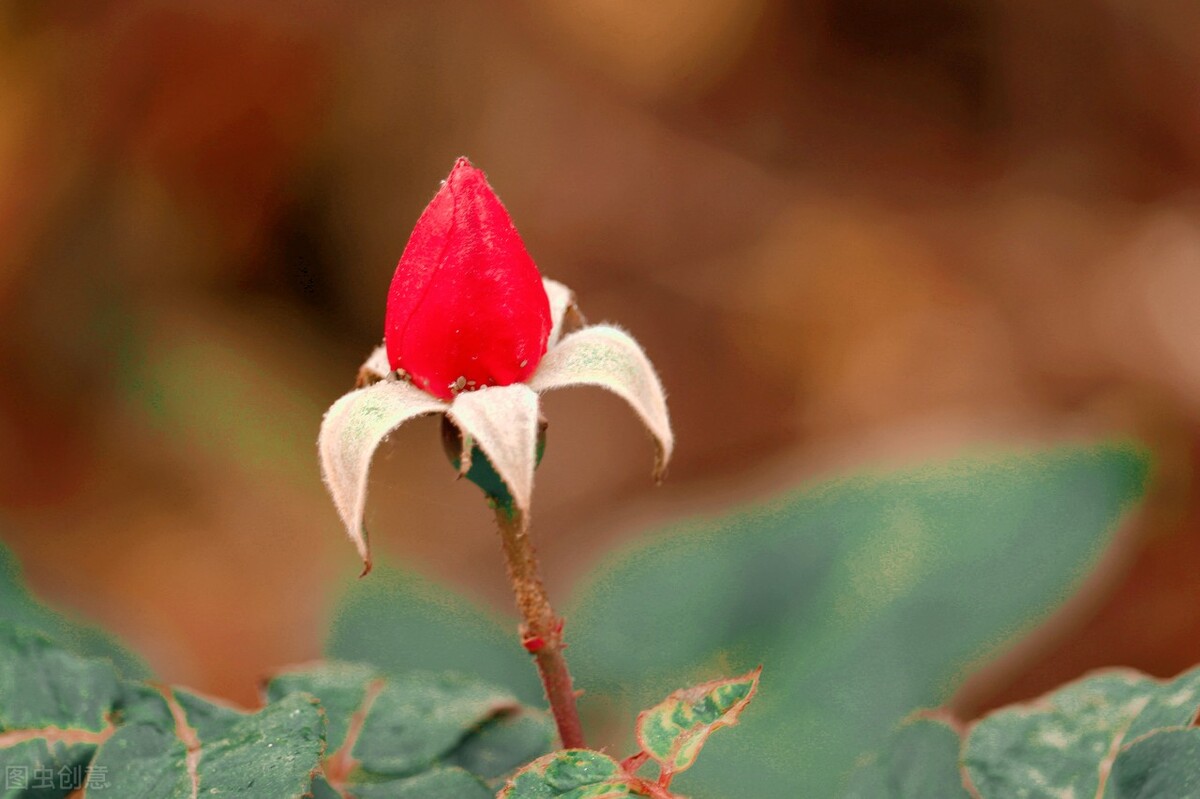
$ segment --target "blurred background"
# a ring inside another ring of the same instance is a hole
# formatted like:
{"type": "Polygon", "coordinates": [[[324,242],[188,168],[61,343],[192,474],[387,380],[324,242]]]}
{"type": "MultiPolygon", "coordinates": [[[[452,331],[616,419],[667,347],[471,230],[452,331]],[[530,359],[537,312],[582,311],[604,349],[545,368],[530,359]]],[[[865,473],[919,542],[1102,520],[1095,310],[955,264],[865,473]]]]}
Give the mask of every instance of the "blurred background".
{"type": "MultiPolygon", "coordinates": [[[[334,597],[360,567],[320,483],[314,444],[322,411],[352,385],[358,364],[381,337],[385,292],[414,220],[460,154],[487,171],[544,274],[573,286],[590,321],[617,320],[641,340],[668,387],[679,446],[667,485],[650,486],[651,444],[619,399],[583,390],[549,397],[550,447],[538,477],[535,530],[553,591],[561,597],[598,556],[649,523],[723,508],[803,479],[946,454],[979,442],[1030,443],[1119,435],[1145,441],[1158,460],[1152,497],[1125,538],[1124,558],[1071,621],[1004,675],[961,699],[963,714],[1036,694],[1097,665],[1126,664],[1166,676],[1200,660],[1200,192],[1200,6],[1177,0],[1007,0],[511,0],[505,3],[105,0],[84,3],[11,0],[0,5],[0,527],[39,593],[102,622],[144,655],[162,678],[249,703],[262,674],[318,655],[334,597]]],[[[431,574],[500,609],[510,604],[488,512],[472,486],[454,483],[432,419],[407,426],[377,458],[369,518],[380,555],[431,574]]]]}

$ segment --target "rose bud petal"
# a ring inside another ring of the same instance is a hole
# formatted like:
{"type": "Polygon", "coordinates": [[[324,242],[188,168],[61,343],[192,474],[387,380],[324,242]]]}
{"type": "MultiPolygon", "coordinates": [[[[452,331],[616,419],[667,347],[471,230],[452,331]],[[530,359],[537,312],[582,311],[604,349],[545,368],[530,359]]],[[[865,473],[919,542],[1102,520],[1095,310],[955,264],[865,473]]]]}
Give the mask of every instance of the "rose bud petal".
{"type": "Polygon", "coordinates": [[[536,265],[528,253],[507,212],[481,172],[461,157],[418,221],[398,265],[389,291],[384,338],[391,367],[407,374],[419,388],[446,399],[463,390],[521,382],[533,374],[546,350],[552,323],[548,297],[536,265]]]}

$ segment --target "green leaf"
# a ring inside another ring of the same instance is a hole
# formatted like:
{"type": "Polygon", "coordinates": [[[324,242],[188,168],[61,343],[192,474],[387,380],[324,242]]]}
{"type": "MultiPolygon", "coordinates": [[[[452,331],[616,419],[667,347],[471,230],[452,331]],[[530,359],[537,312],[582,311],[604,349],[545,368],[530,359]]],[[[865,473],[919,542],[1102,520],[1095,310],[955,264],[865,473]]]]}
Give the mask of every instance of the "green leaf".
{"type": "Polygon", "coordinates": [[[1166,730],[1149,735],[1125,747],[1114,762],[1105,799],[1200,799],[1200,728],[1166,730]]]}
{"type": "Polygon", "coordinates": [[[83,659],[60,648],[39,633],[0,624],[0,728],[5,732],[46,727],[68,728],[97,733],[110,726],[107,717],[123,693],[113,666],[103,661],[83,659]]]}
{"type": "Polygon", "coordinates": [[[606,694],[634,707],[650,704],[684,679],[699,681],[762,663],[767,667],[753,725],[709,743],[703,761],[681,778],[696,798],[752,795],[759,799],[793,799],[796,795],[832,796],[860,752],[880,746],[889,728],[914,707],[941,704],[970,666],[995,653],[1043,619],[1076,588],[1142,490],[1148,470],[1145,455],[1126,446],[1100,446],[968,458],[890,475],[870,475],[818,486],[712,520],[696,522],[610,560],[578,595],[568,616],[571,663],[588,698],[606,694]]]}
{"type": "Polygon", "coordinates": [[[205,795],[249,795],[252,785],[255,799],[297,799],[307,793],[322,750],[324,723],[312,697],[298,694],[253,716],[209,702],[193,694],[120,681],[110,661],[82,658],[57,646],[39,633],[0,623],[0,766],[8,784],[0,796],[24,799],[60,797],[85,784],[127,799],[192,798],[195,779],[205,795]]]}
{"type": "Polygon", "coordinates": [[[890,738],[880,754],[867,757],[851,777],[845,799],[969,799],[958,761],[961,740],[955,729],[945,722],[930,718],[914,718],[901,726],[890,738]]]}
{"type": "Polygon", "coordinates": [[[354,799],[492,799],[493,791],[475,777],[460,769],[454,768],[440,768],[410,778],[379,783],[366,783],[353,785],[354,799]]]}
{"type": "Polygon", "coordinates": [[[917,718],[901,726],[879,755],[869,756],[853,775],[845,799],[922,799],[926,797],[966,798],[964,778],[979,799],[1061,799],[1065,797],[1103,797],[1107,799],[1181,799],[1200,796],[1200,739],[1192,725],[1200,705],[1200,671],[1200,667],[1169,681],[1159,681],[1131,671],[1110,672],[1083,679],[1035,701],[998,710],[976,723],[963,742],[953,728],[937,720],[917,718]]]}
{"type": "Polygon", "coordinates": [[[109,661],[82,658],[55,645],[39,633],[0,623],[0,767],[8,782],[0,791],[0,799],[54,799],[89,783],[127,799],[190,799],[195,796],[252,796],[256,799],[345,799],[349,788],[357,799],[489,799],[493,792],[486,781],[499,781],[517,768],[552,749],[554,728],[546,714],[522,708],[510,693],[463,677],[414,674],[388,679],[369,666],[330,663],[280,675],[267,686],[269,705],[253,715],[184,690],[121,681],[109,661]],[[329,757],[326,753],[326,717],[329,722],[329,757]]]}
{"type": "Polygon", "coordinates": [[[313,780],[310,790],[312,794],[311,799],[343,799],[342,794],[330,786],[323,776],[317,775],[313,780]]]}
{"type": "Polygon", "coordinates": [[[70,619],[50,609],[30,594],[21,577],[20,569],[12,553],[0,543],[0,621],[39,631],[67,649],[83,656],[108,658],[125,678],[145,678],[150,672],[143,662],[126,649],[111,635],[97,628],[70,619]]]}
{"type": "Polygon", "coordinates": [[[315,696],[325,712],[327,753],[331,755],[345,744],[352,719],[360,710],[369,692],[372,692],[372,702],[382,682],[379,672],[369,665],[342,663],[321,663],[304,669],[276,674],[266,685],[264,691],[268,702],[277,701],[291,694],[303,692],[315,696]]]}
{"type": "Polygon", "coordinates": [[[522,702],[541,706],[544,702],[542,689],[517,632],[517,622],[486,611],[447,588],[411,572],[379,566],[368,576],[350,585],[338,605],[325,650],[328,657],[340,660],[366,662],[396,676],[415,671],[459,671],[511,689],[522,702]]]}
{"type": "Polygon", "coordinates": [[[632,782],[615,760],[599,752],[578,749],[556,752],[542,757],[520,770],[498,794],[496,799],[622,799],[644,795],[634,791],[632,782]]]}
{"type": "Polygon", "coordinates": [[[457,766],[490,783],[511,773],[515,768],[551,751],[557,743],[557,733],[552,722],[542,713],[534,710],[501,715],[486,722],[462,740],[456,749],[445,756],[444,760],[449,765],[457,766]]]}
{"type": "MultiPolygon", "coordinates": [[[[1164,683],[1133,672],[1106,673],[1071,684],[1033,703],[1002,709],[984,718],[971,731],[965,744],[964,762],[969,776],[984,799],[1078,796],[1096,796],[1120,745],[1157,730],[1191,724],[1200,706],[1200,668],[1164,683]]],[[[1177,796],[1173,794],[1144,794],[1148,796],[1177,796]]]]}
{"type": "Polygon", "coordinates": [[[317,696],[328,721],[328,747],[323,774],[330,788],[345,789],[361,799],[375,795],[407,795],[420,785],[436,796],[433,786],[452,794],[452,788],[470,784],[479,788],[552,749],[553,726],[543,714],[521,708],[511,693],[477,681],[449,675],[412,674],[388,678],[371,667],[358,664],[328,663],[278,675],[267,684],[267,697],[274,701],[296,694],[317,696]]]}
{"type": "Polygon", "coordinates": [[[167,729],[157,723],[136,723],[121,727],[98,749],[91,770],[105,774],[109,788],[123,799],[190,799],[195,796],[253,796],[257,799],[299,799],[307,797],[324,748],[324,725],[318,705],[310,695],[291,695],[251,715],[209,704],[190,694],[185,701],[179,694],[167,695],[175,705],[175,728],[167,729]]]}
{"type": "Polygon", "coordinates": [[[96,746],[84,746],[40,739],[18,743],[0,750],[0,780],[0,799],[60,799],[68,796],[88,779],[87,765],[96,746]]]}
{"type": "Polygon", "coordinates": [[[0,787],[0,797],[36,796],[40,799],[66,795],[83,782],[86,766],[98,746],[112,734],[111,716],[123,693],[113,666],[106,661],[86,660],[60,648],[39,633],[0,622],[0,774],[5,775],[5,785],[0,787]],[[23,792],[24,787],[33,791],[43,785],[41,792],[23,792]]]}
{"type": "Polygon", "coordinates": [[[691,766],[711,733],[722,727],[734,725],[756,692],[761,672],[759,668],[743,676],[712,681],[673,692],[661,703],[639,714],[637,722],[637,739],[642,749],[661,765],[664,773],[669,774],[685,770],[691,766]]]}

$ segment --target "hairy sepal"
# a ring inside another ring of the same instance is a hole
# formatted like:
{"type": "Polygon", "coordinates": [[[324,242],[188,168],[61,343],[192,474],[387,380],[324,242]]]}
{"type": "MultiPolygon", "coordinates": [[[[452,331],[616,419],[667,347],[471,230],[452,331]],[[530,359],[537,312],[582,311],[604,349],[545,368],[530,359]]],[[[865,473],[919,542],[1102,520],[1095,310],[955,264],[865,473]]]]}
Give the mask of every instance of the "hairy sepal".
{"type": "Polygon", "coordinates": [[[322,476],[342,520],[364,563],[364,574],[372,568],[368,538],[363,522],[370,464],[374,452],[389,434],[406,422],[416,417],[446,410],[447,404],[405,382],[388,380],[350,392],[337,400],[327,412],[321,426],[318,444],[322,476]]]}
{"type": "Polygon", "coordinates": [[[566,336],[548,352],[538,370],[529,381],[529,387],[539,392],[570,386],[586,385],[604,388],[624,398],[654,437],[658,449],[654,475],[657,480],[662,478],[673,450],[674,442],[663,387],[655,370],[639,344],[626,332],[610,325],[596,325],[579,330],[566,336]]]}
{"type": "Polygon", "coordinates": [[[531,502],[534,473],[537,461],[538,423],[538,395],[523,383],[508,386],[492,387],[458,394],[446,413],[462,433],[481,449],[507,487],[517,508],[528,514],[531,502]]]}

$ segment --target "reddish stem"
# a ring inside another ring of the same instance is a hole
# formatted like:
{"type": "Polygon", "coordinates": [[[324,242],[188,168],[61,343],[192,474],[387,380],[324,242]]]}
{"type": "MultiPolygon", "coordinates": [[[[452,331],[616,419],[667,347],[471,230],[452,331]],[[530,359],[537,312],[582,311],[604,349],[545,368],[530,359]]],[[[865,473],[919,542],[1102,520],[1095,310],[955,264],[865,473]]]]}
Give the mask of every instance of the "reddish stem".
{"type": "Polygon", "coordinates": [[[638,778],[632,777],[630,781],[632,787],[651,799],[683,799],[677,795],[670,792],[662,786],[656,783],[638,778]]]}
{"type": "Polygon", "coordinates": [[[641,751],[636,754],[627,758],[621,762],[622,769],[631,775],[635,775],[642,766],[649,758],[648,753],[641,751]]]}
{"type": "Polygon", "coordinates": [[[509,575],[523,621],[521,630],[524,646],[533,655],[564,748],[586,748],[578,713],[572,680],[563,652],[563,620],[554,613],[539,574],[538,563],[524,514],[507,503],[496,502],[496,515],[509,575]]]}

